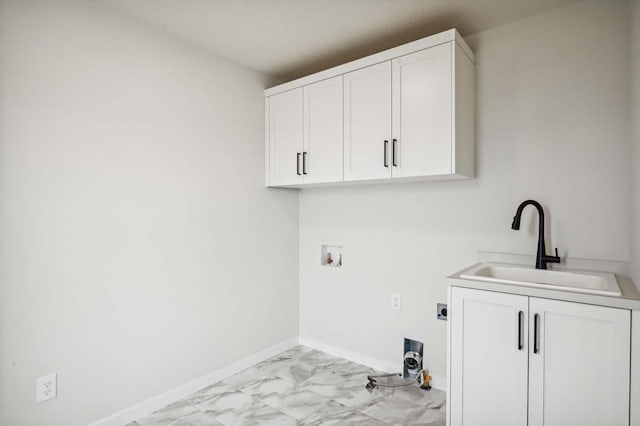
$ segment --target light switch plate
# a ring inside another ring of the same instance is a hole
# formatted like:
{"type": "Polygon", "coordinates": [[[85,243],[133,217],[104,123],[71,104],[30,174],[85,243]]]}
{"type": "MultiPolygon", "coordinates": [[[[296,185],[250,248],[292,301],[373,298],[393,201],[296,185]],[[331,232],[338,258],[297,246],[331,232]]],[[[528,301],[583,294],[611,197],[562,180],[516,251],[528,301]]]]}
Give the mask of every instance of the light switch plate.
{"type": "Polygon", "coordinates": [[[391,309],[399,311],[401,310],[401,296],[397,294],[392,294],[391,297],[391,309]]]}

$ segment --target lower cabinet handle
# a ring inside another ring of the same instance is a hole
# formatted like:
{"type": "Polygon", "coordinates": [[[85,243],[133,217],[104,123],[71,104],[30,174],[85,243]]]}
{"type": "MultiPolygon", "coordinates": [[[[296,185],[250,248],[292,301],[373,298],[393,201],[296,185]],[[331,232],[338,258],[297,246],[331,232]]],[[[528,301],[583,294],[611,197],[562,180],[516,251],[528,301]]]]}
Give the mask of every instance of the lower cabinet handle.
{"type": "Polygon", "coordinates": [[[388,144],[388,140],[384,140],[384,146],[383,144],[384,150],[384,167],[389,167],[388,164],[387,154],[388,148],[387,150],[388,144]]]}
{"type": "Polygon", "coordinates": [[[300,157],[301,153],[296,153],[296,174],[300,176],[301,175],[300,170],[300,157]]]}
{"type": "Polygon", "coordinates": [[[523,311],[519,311],[518,314],[518,342],[517,346],[518,350],[522,350],[523,348],[522,334],[523,328],[522,326],[524,313],[523,311]]]}
{"type": "Polygon", "coordinates": [[[392,141],[392,165],[395,167],[397,167],[396,158],[396,149],[397,139],[394,138],[392,141]]]}
{"type": "Polygon", "coordinates": [[[307,175],[306,166],[306,160],[307,152],[303,152],[303,174],[306,175],[307,175]]]}
{"type": "Polygon", "coordinates": [[[539,338],[538,333],[539,335],[539,315],[535,313],[534,318],[534,346],[533,351],[536,355],[539,351],[539,347],[538,342],[539,338]]]}

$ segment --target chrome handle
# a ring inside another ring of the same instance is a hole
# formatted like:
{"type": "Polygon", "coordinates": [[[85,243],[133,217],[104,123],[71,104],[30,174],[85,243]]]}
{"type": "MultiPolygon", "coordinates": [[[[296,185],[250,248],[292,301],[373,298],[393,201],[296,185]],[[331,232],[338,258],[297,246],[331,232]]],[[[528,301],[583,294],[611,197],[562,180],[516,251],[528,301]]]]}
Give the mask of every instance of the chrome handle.
{"type": "Polygon", "coordinates": [[[534,346],[533,351],[536,355],[539,351],[539,344],[538,342],[539,338],[538,334],[539,324],[539,315],[535,313],[534,318],[534,346]]]}
{"type": "Polygon", "coordinates": [[[384,152],[384,167],[389,167],[388,164],[388,157],[387,159],[388,153],[387,155],[388,148],[387,150],[388,144],[388,140],[384,140],[384,146],[383,144],[384,152]]]}
{"type": "Polygon", "coordinates": [[[302,158],[303,160],[303,174],[306,175],[307,175],[306,166],[306,160],[307,152],[303,152],[302,158]]]}
{"type": "Polygon", "coordinates": [[[523,338],[522,334],[523,328],[523,322],[524,312],[519,310],[518,315],[518,338],[517,349],[522,351],[523,347],[523,338]]]}
{"type": "Polygon", "coordinates": [[[300,170],[300,159],[301,153],[296,153],[296,173],[299,177],[301,175],[300,170]]]}
{"type": "Polygon", "coordinates": [[[392,165],[395,167],[397,167],[396,158],[396,149],[397,139],[393,138],[395,139],[392,139],[392,165]]]}

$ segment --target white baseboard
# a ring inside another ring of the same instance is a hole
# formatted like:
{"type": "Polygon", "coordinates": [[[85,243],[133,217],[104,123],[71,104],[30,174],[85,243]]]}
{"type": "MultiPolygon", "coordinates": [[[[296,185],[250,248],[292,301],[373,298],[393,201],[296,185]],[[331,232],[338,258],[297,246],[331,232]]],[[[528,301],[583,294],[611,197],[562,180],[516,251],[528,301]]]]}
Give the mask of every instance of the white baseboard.
{"type": "MultiPolygon", "coordinates": [[[[358,353],[322,342],[306,337],[299,337],[299,344],[339,357],[344,358],[353,362],[378,370],[391,373],[402,372],[402,360],[395,362],[381,359],[358,353]]],[[[446,379],[441,376],[435,376],[429,373],[432,377],[432,386],[437,389],[446,391],[446,379]]]]}
{"type": "Polygon", "coordinates": [[[92,426],[122,426],[169,404],[186,397],[204,388],[231,376],[249,367],[276,355],[299,344],[299,338],[292,338],[272,346],[208,374],[164,393],[102,419],[92,423],[92,426]]]}

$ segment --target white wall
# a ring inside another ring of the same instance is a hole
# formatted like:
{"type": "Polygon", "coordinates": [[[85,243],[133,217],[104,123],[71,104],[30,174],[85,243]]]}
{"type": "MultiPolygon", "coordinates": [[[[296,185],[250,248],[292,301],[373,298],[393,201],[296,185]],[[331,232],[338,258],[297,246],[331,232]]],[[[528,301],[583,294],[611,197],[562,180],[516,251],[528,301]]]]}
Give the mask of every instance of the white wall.
{"type": "MultiPolygon", "coordinates": [[[[630,267],[631,277],[638,288],[640,288],[640,0],[631,0],[631,82],[632,87],[631,112],[631,149],[630,156],[631,192],[630,196],[631,204],[631,230],[630,267]]],[[[632,360],[631,383],[631,401],[640,401],[640,312],[634,311],[632,315],[632,360]]],[[[631,426],[640,426],[640,403],[631,403],[631,426]]]]}
{"type": "Polygon", "coordinates": [[[0,425],[84,425],[182,384],[281,341],[298,335],[297,249],[297,196],[294,192],[270,190],[263,188],[263,76],[197,49],[101,8],[96,2],[67,2],[0,0],[0,425]],[[35,405],[35,377],[57,371],[60,396],[55,400],[35,405]]]}
{"type": "Polygon", "coordinates": [[[395,361],[400,369],[403,336],[415,338],[425,342],[425,363],[435,377],[445,378],[446,323],[436,320],[436,302],[446,301],[446,276],[476,261],[477,250],[535,254],[538,221],[533,209],[527,210],[519,233],[509,229],[518,203],[528,198],[538,199],[546,208],[549,231],[548,251],[557,246],[561,256],[627,261],[629,254],[629,168],[628,164],[629,114],[628,3],[595,1],[583,2],[472,36],[468,40],[477,56],[477,179],[460,182],[423,183],[303,190],[300,197],[299,261],[300,265],[300,335],[386,361],[395,361]],[[321,243],[344,243],[344,266],[340,271],[319,266],[319,256],[321,243]],[[401,294],[403,306],[400,312],[390,310],[390,294],[401,294]]]}
{"type": "Polygon", "coordinates": [[[640,287],[640,0],[632,0],[631,27],[631,78],[632,92],[631,115],[632,134],[631,135],[631,153],[630,157],[631,163],[631,245],[630,261],[631,273],[632,278],[638,287],[640,287]]]}

